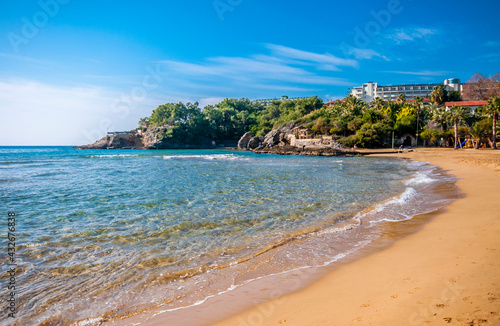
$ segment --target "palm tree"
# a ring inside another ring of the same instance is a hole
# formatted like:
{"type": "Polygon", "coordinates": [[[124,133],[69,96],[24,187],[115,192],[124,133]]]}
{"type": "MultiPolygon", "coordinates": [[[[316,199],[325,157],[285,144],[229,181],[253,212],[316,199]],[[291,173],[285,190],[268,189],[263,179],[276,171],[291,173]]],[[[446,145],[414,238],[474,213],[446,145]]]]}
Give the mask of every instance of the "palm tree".
{"type": "Polygon", "coordinates": [[[477,149],[479,148],[480,142],[483,137],[485,133],[485,130],[484,125],[480,124],[481,123],[477,123],[471,128],[469,128],[469,132],[472,137],[474,140],[474,148],[477,149]]]}
{"type": "Polygon", "coordinates": [[[364,102],[359,99],[353,95],[351,94],[345,98],[345,103],[349,111],[344,113],[346,114],[358,115],[361,113],[364,102]]]}
{"type": "Polygon", "coordinates": [[[498,115],[500,111],[500,97],[496,96],[498,97],[493,97],[488,100],[489,105],[487,105],[484,109],[483,107],[483,112],[487,114],[492,116],[493,123],[492,128],[492,147],[493,149],[497,149],[496,142],[496,124],[498,119],[498,115]]]}
{"type": "MultiPolygon", "coordinates": [[[[422,98],[421,98],[418,96],[417,96],[414,101],[414,105],[416,109],[417,113],[417,119],[416,136],[416,143],[418,147],[419,123],[419,119],[422,102],[422,98]]],[[[403,95],[402,93],[401,95],[403,95]]]]}
{"type": "Polygon", "coordinates": [[[384,101],[381,97],[376,97],[375,100],[375,105],[377,110],[381,110],[379,109],[384,106],[385,102],[384,101]]]}
{"type": "Polygon", "coordinates": [[[445,92],[444,88],[440,85],[434,87],[430,95],[430,97],[432,102],[437,104],[438,105],[442,104],[445,100],[446,95],[445,92]]]}
{"type": "Polygon", "coordinates": [[[457,149],[458,135],[458,127],[459,121],[464,121],[466,118],[468,114],[467,108],[460,106],[455,105],[451,107],[451,112],[450,110],[449,118],[454,124],[454,149],[457,149]]]}
{"type": "Polygon", "coordinates": [[[434,108],[431,108],[432,112],[432,120],[440,124],[441,128],[441,132],[444,132],[445,127],[446,123],[449,119],[449,112],[444,107],[440,108],[439,108],[434,104],[433,103],[434,108]]]}
{"type": "Polygon", "coordinates": [[[400,105],[404,105],[402,104],[406,103],[406,98],[405,94],[402,93],[398,95],[397,97],[397,101],[400,105]]]}

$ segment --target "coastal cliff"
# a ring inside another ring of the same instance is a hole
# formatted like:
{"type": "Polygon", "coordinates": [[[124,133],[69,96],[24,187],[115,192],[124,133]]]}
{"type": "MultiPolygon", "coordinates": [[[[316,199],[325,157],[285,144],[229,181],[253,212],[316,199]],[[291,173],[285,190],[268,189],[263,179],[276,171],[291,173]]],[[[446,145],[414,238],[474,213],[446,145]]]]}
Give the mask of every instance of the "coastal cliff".
{"type": "Polygon", "coordinates": [[[108,135],[95,142],[91,144],[81,146],[77,146],[76,148],[83,149],[122,149],[145,148],[141,140],[138,136],[134,134],[122,133],[118,134],[108,135]]]}
{"type": "Polygon", "coordinates": [[[171,127],[169,126],[153,126],[155,127],[150,127],[145,130],[124,132],[122,133],[110,134],[91,144],[80,146],[75,146],[75,148],[84,149],[187,149],[206,149],[215,147],[209,139],[205,137],[200,137],[196,140],[196,144],[177,141],[165,137],[171,127]]]}

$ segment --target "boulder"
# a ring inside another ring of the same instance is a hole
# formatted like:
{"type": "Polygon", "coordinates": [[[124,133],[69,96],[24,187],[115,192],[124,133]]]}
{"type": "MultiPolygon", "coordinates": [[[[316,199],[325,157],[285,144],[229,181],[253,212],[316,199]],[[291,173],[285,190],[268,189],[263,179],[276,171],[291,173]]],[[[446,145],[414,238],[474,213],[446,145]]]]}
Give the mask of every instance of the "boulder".
{"type": "Polygon", "coordinates": [[[251,149],[255,149],[264,141],[264,137],[254,137],[250,139],[248,143],[247,148],[251,149]]]}
{"type": "Polygon", "coordinates": [[[280,141],[280,137],[281,131],[280,129],[276,129],[271,131],[265,135],[263,143],[265,146],[269,146],[269,145],[273,146],[278,144],[280,141]]]}
{"type": "Polygon", "coordinates": [[[237,145],[238,149],[246,149],[248,146],[249,141],[253,138],[253,137],[252,133],[248,132],[247,132],[239,140],[237,145]]]}

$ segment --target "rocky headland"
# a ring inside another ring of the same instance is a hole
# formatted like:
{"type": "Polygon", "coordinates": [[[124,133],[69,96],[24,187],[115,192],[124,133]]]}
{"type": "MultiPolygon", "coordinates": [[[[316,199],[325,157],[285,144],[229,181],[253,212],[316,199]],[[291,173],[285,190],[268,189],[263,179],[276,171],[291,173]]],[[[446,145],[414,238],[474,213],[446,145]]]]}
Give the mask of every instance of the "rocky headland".
{"type": "MultiPolygon", "coordinates": [[[[256,153],[266,153],[284,155],[305,155],[328,156],[346,156],[359,155],[359,153],[346,148],[336,141],[330,136],[313,137],[309,135],[307,129],[302,127],[298,127],[292,124],[287,124],[286,126],[270,131],[264,136],[255,136],[249,132],[245,133],[240,139],[237,144],[238,150],[250,150],[256,153]]],[[[75,147],[81,149],[184,149],[188,148],[193,149],[200,149],[217,148],[208,138],[199,139],[197,145],[168,141],[163,138],[169,126],[157,126],[151,127],[144,131],[138,130],[127,132],[110,134],[91,144],[75,147]]]]}
{"type": "Polygon", "coordinates": [[[110,134],[91,144],[80,146],[75,146],[75,148],[84,149],[203,149],[216,148],[208,138],[199,139],[197,144],[189,144],[178,142],[169,141],[164,138],[164,133],[168,130],[169,126],[158,126],[156,127],[149,127],[146,131],[138,130],[133,131],[110,134]]]}

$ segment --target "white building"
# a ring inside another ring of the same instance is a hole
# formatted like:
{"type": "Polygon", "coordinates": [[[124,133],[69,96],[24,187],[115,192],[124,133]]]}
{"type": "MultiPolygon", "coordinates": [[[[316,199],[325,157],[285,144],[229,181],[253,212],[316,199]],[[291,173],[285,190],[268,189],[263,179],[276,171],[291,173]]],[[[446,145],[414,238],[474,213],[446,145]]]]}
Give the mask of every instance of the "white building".
{"type": "Polygon", "coordinates": [[[434,87],[440,85],[444,86],[447,91],[461,91],[461,86],[460,79],[453,78],[445,80],[443,84],[409,84],[395,85],[379,86],[378,83],[371,82],[365,83],[361,86],[353,88],[351,94],[355,96],[359,99],[365,102],[372,102],[376,97],[380,97],[386,101],[397,99],[398,95],[402,94],[406,95],[406,99],[415,99],[417,96],[423,98],[429,98],[434,87]]]}

